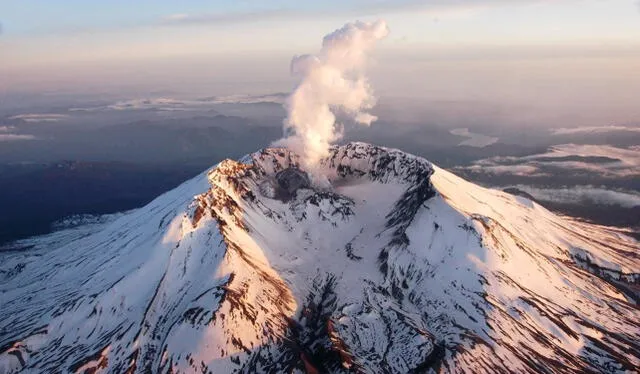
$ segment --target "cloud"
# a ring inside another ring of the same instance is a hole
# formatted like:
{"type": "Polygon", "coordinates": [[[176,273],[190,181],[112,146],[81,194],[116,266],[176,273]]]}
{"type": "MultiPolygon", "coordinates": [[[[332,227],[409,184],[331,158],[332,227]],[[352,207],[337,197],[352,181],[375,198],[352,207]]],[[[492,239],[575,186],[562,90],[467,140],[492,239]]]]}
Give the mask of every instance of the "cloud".
{"type": "Polygon", "coordinates": [[[31,140],[37,139],[33,135],[25,134],[18,134],[10,133],[16,130],[16,126],[8,126],[2,125],[4,126],[0,126],[0,142],[12,141],[31,140]]]}
{"type": "Polygon", "coordinates": [[[456,168],[472,172],[479,173],[484,173],[498,175],[502,175],[507,174],[521,176],[538,176],[543,175],[540,171],[538,167],[531,165],[473,165],[468,167],[456,168]]]}
{"type": "Polygon", "coordinates": [[[169,14],[147,21],[105,26],[67,25],[50,28],[40,28],[36,30],[39,34],[54,35],[84,35],[94,33],[154,27],[204,25],[223,25],[267,21],[274,21],[310,19],[316,20],[320,17],[337,17],[346,18],[376,16],[401,12],[425,12],[429,16],[436,18],[445,17],[479,9],[509,5],[516,3],[533,3],[545,0],[434,0],[430,1],[420,0],[376,0],[356,0],[347,2],[347,5],[336,6],[332,3],[313,2],[314,6],[309,6],[307,2],[296,1],[284,2],[279,2],[279,8],[263,9],[252,11],[241,11],[221,13],[177,13],[169,14]]]}
{"type": "Polygon", "coordinates": [[[36,138],[32,135],[12,134],[0,134],[0,142],[3,141],[14,141],[29,140],[33,140],[36,138]]]}
{"type": "Polygon", "coordinates": [[[565,144],[551,147],[547,152],[523,157],[493,157],[476,161],[470,166],[457,168],[464,170],[497,174],[527,175],[531,176],[538,175],[545,175],[545,169],[556,168],[595,174],[604,177],[631,177],[640,176],[640,147],[635,146],[627,148],[622,148],[606,145],[587,145],[565,144]]]}
{"type": "Polygon", "coordinates": [[[620,131],[633,132],[640,132],[640,127],[624,126],[612,125],[610,126],[593,126],[570,128],[561,128],[551,129],[552,135],[561,135],[584,134],[598,134],[603,133],[620,131]]]}
{"type": "Polygon", "coordinates": [[[182,13],[180,14],[173,14],[168,16],[163,19],[167,21],[167,22],[171,22],[185,20],[189,18],[189,15],[187,14],[182,13]]]}
{"type": "Polygon", "coordinates": [[[317,55],[304,55],[294,57],[291,63],[291,73],[300,77],[300,82],[286,101],[287,117],[284,124],[284,138],[274,144],[289,148],[301,156],[302,162],[308,169],[313,170],[320,159],[327,156],[330,144],[342,138],[342,133],[336,125],[336,112],[340,112],[359,124],[368,125],[378,118],[366,112],[376,104],[372,89],[364,73],[368,55],[378,41],[386,37],[389,32],[386,22],[379,20],[371,23],[361,22],[350,23],[324,37],[321,50],[317,55]]]}
{"type": "Polygon", "coordinates": [[[126,111],[149,110],[185,110],[186,103],[180,100],[169,98],[164,98],[149,98],[125,100],[119,101],[108,105],[93,107],[77,107],[68,109],[71,112],[89,112],[112,111],[126,111]]]}
{"type": "Polygon", "coordinates": [[[537,161],[542,163],[574,169],[583,169],[601,173],[606,176],[627,176],[640,175],[640,151],[633,148],[621,148],[605,145],[587,145],[565,144],[551,147],[550,151],[544,154],[524,157],[523,160],[530,161],[537,161]],[[611,159],[611,162],[595,162],[563,161],[560,160],[575,156],[586,158],[593,157],[598,157],[604,159],[611,159]],[[554,159],[562,159],[554,161],[554,159]]]}
{"type": "Polygon", "coordinates": [[[287,8],[267,9],[245,12],[211,13],[194,14],[178,13],[161,17],[155,24],[164,25],[224,24],[289,19],[317,18],[324,16],[338,16],[349,17],[372,16],[408,11],[433,13],[433,16],[444,16],[457,12],[509,5],[516,3],[533,3],[538,2],[542,0],[434,0],[430,1],[418,0],[406,0],[402,1],[392,0],[373,1],[367,0],[358,0],[339,7],[333,6],[314,6],[296,7],[292,5],[287,8]]]}
{"type": "Polygon", "coordinates": [[[576,204],[587,203],[602,205],[613,205],[625,208],[632,208],[640,206],[640,193],[632,191],[615,190],[611,190],[600,187],[596,187],[588,185],[557,188],[541,188],[524,185],[515,185],[502,188],[516,188],[529,194],[539,201],[568,204],[576,204]]]}
{"type": "Polygon", "coordinates": [[[279,93],[274,94],[260,95],[243,95],[245,94],[223,96],[219,96],[208,99],[200,99],[204,101],[216,104],[250,104],[267,103],[284,104],[286,99],[287,94],[279,93]]]}
{"type": "Polygon", "coordinates": [[[466,137],[470,139],[465,140],[458,144],[458,146],[467,146],[481,148],[488,146],[497,142],[500,139],[498,138],[470,132],[468,128],[459,128],[450,130],[450,133],[457,136],[466,137]]]}
{"type": "Polygon", "coordinates": [[[63,114],[22,114],[16,115],[8,118],[14,120],[22,120],[26,122],[32,122],[30,123],[41,122],[57,122],[64,119],[68,117],[67,115],[63,114]]]}
{"type": "Polygon", "coordinates": [[[119,101],[108,105],[93,107],[77,107],[68,109],[71,112],[89,112],[112,111],[192,111],[205,110],[209,108],[214,109],[217,105],[226,104],[253,104],[266,103],[283,104],[285,99],[286,95],[281,93],[273,93],[275,94],[255,95],[240,94],[223,96],[214,96],[205,98],[187,99],[177,99],[165,97],[153,98],[144,98],[125,100],[119,101]]]}
{"type": "Polygon", "coordinates": [[[247,12],[241,12],[198,14],[174,14],[163,17],[155,24],[165,26],[193,25],[204,24],[217,25],[238,23],[255,22],[265,20],[275,20],[289,17],[296,18],[307,15],[307,11],[297,10],[276,9],[272,10],[267,10],[247,12]]]}

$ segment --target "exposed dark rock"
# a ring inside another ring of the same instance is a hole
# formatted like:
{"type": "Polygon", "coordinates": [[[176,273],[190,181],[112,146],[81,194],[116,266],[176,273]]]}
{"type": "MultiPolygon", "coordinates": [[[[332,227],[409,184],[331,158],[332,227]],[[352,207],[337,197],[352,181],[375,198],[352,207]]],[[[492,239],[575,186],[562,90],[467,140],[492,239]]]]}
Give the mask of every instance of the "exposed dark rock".
{"type": "Polygon", "coordinates": [[[279,187],[282,195],[289,197],[293,196],[296,192],[298,190],[302,188],[309,188],[311,185],[310,179],[306,173],[300,169],[295,167],[289,167],[277,173],[275,177],[279,187]]]}

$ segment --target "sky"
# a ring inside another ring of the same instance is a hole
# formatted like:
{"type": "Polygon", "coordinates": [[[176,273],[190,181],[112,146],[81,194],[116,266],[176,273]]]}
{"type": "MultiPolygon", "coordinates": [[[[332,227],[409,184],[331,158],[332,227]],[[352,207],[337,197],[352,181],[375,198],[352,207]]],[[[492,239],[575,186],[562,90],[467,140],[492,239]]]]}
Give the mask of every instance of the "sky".
{"type": "Polygon", "coordinates": [[[140,48],[128,58],[201,53],[236,53],[265,50],[289,50],[294,47],[313,45],[330,24],[335,28],[349,20],[363,18],[385,18],[392,26],[396,37],[392,41],[419,46],[444,45],[591,45],[627,46],[640,43],[640,6],[636,0],[398,0],[359,0],[308,2],[289,0],[263,1],[257,0],[227,1],[183,0],[90,1],[74,0],[0,0],[0,22],[2,26],[2,48],[8,64],[42,64],[42,56],[57,50],[66,53],[54,57],[59,61],[90,60],[103,56],[117,58],[122,49],[134,46],[140,48]]]}
{"type": "Polygon", "coordinates": [[[376,88],[384,94],[412,96],[446,100],[469,99],[511,100],[515,103],[543,101],[552,106],[562,99],[580,93],[567,104],[580,107],[598,102],[633,114],[640,91],[640,78],[636,78],[640,65],[640,3],[636,0],[330,0],[326,1],[262,0],[135,0],[88,1],[84,0],[0,0],[0,96],[19,92],[129,92],[133,95],[148,92],[173,91],[201,93],[262,93],[286,90],[292,85],[288,70],[292,55],[317,51],[323,36],[350,21],[386,19],[392,33],[379,47],[371,71],[376,88]]]}

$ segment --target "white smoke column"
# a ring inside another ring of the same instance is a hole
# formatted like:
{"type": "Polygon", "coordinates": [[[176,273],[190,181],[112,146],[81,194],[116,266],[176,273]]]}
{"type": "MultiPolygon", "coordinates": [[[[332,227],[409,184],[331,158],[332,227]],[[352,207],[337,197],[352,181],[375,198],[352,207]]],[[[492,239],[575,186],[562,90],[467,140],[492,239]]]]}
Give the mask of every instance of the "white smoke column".
{"type": "Polygon", "coordinates": [[[336,111],[347,114],[356,122],[365,125],[369,125],[378,118],[366,112],[375,105],[375,99],[370,85],[364,73],[368,54],[378,41],[388,35],[389,30],[385,21],[379,20],[371,23],[363,22],[350,23],[324,37],[321,51],[316,55],[304,55],[294,57],[291,64],[291,73],[300,77],[300,82],[285,103],[288,115],[284,123],[285,138],[278,141],[274,145],[286,147],[301,155],[303,165],[312,173],[319,160],[327,155],[330,144],[342,137],[342,132],[336,129],[336,111]]]}

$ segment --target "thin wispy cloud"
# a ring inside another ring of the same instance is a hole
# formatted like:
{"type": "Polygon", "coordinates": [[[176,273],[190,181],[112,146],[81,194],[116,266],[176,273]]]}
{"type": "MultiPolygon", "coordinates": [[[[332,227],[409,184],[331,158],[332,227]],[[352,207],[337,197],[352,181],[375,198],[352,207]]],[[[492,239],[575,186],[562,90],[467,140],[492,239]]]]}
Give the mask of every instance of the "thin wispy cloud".
{"type": "Polygon", "coordinates": [[[546,176],[547,174],[542,173],[538,167],[531,165],[500,165],[496,164],[492,165],[479,165],[477,164],[465,167],[459,167],[455,169],[478,173],[500,175],[511,175],[527,177],[540,176],[546,176]]]}
{"type": "Polygon", "coordinates": [[[68,117],[67,115],[61,114],[51,114],[47,113],[43,114],[39,113],[40,114],[22,114],[13,116],[8,119],[15,120],[20,120],[31,123],[42,122],[58,122],[68,117]]]}
{"type": "Polygon", "coordinates": [[[164,18],[167,22],[178,21],[184,20],[189,18],[189,16],[188,14],[180,13],[178,14],[174,14],[167,16],[164,18]]]}
{"type": "Polygon", "coordinates": [[[540,2],[540,0],[448,0],[426,1],[422,0],[390,1],[360,1],[352,2],[346,6],[317,6],[309,8],[298,8],[294,5],[288,8],[267,9],[245,12],[219,13],[203,13],[197,14],[179,13],[166,15],[157,21],[155,25],[171,25],[175,26],[204,24],[216,25],[286,19],[294,19],[313,18],[338,15],[351,17],[356,16],[368,16],[410,11],[431,12],[436,13],[442,11],[444,15],[448,12],[466,10],[473,10],[522,3],[531,3],[540,2]]]}
{"type": "Polygon", "coordinates": [[[565,204],[573,204],[588,203],[600,205],[615,206],[619,206],[625,208],[632,208],[640,206],[640,194],[633,191],[618,191],[590,185],[576,186],[557,188],[542,188],[526,185],[507,186],[506,188],[516,188],[527,193],[532,196],[537,200],[544,202],[560,203],[565,204]]]}
{"type": "Polygon", "coordinates": [[[612,132],[640,132],[640,127],[624,126],[613,125],[609,126],[590,126],[570,128],[560,128],[552,129],[551,131],[553,135],[561,135],[584,134],[596,134],[612,132]]]}
{"type": "Polygon", "coordinates": [[[521,157],[502,157],[498,156],[476,161],[470,166],[461,167],[457,169],[480,173],[507,174],[521,176],[535,176],[546,175],[551,169],[563,169],[569,171],[597,175],[610,178],[621,177],[633,177],[640,176],[640,147],[621,148],[605,145],[587,145],[565,144],[552,147],[544,153],[521,157]]]}
{"type": "Polygon", "coordinates": [[[0,142],[13,141],[33,140],[36,138],[32,135],[20,134],[0,134],[0,142]]]}
{"type": "Polygon", "coordinates": [[[16,141],[31,140],[35,139],[35,136],[28,134],[17,134],[13,133],[18,129],[14,126],[1,125],[0,128],[0,142],[16,141]]]}
{"type": "Polygon", "coordinates": [[[254,22],[269,20],[275,20],[293,17],[301,17],[312,14],[308,12],[299,10],[277,9],[275,10],[266,10],[247,12],[221,13],[185,14],[187,13],[172,14],[161,18],[155,25],[166,26],[208,25],[218,25],[254,22]]]}
{"type": "Polygon", "coordinates": [[[190,99],[176,99],[167,97],[145,98],[125,100],[119,101],[108,105],[92,107],[76,107],[68,109],[71,112],[88,112],[111,111],[191,111],[204,110],[208,108],[214,109],[218,106],[224,104],[262,104],[266,103],[281,104],[285,101],[285,94],[277,93],[264,95],[253,95],[241,94],[190,99]]]}

